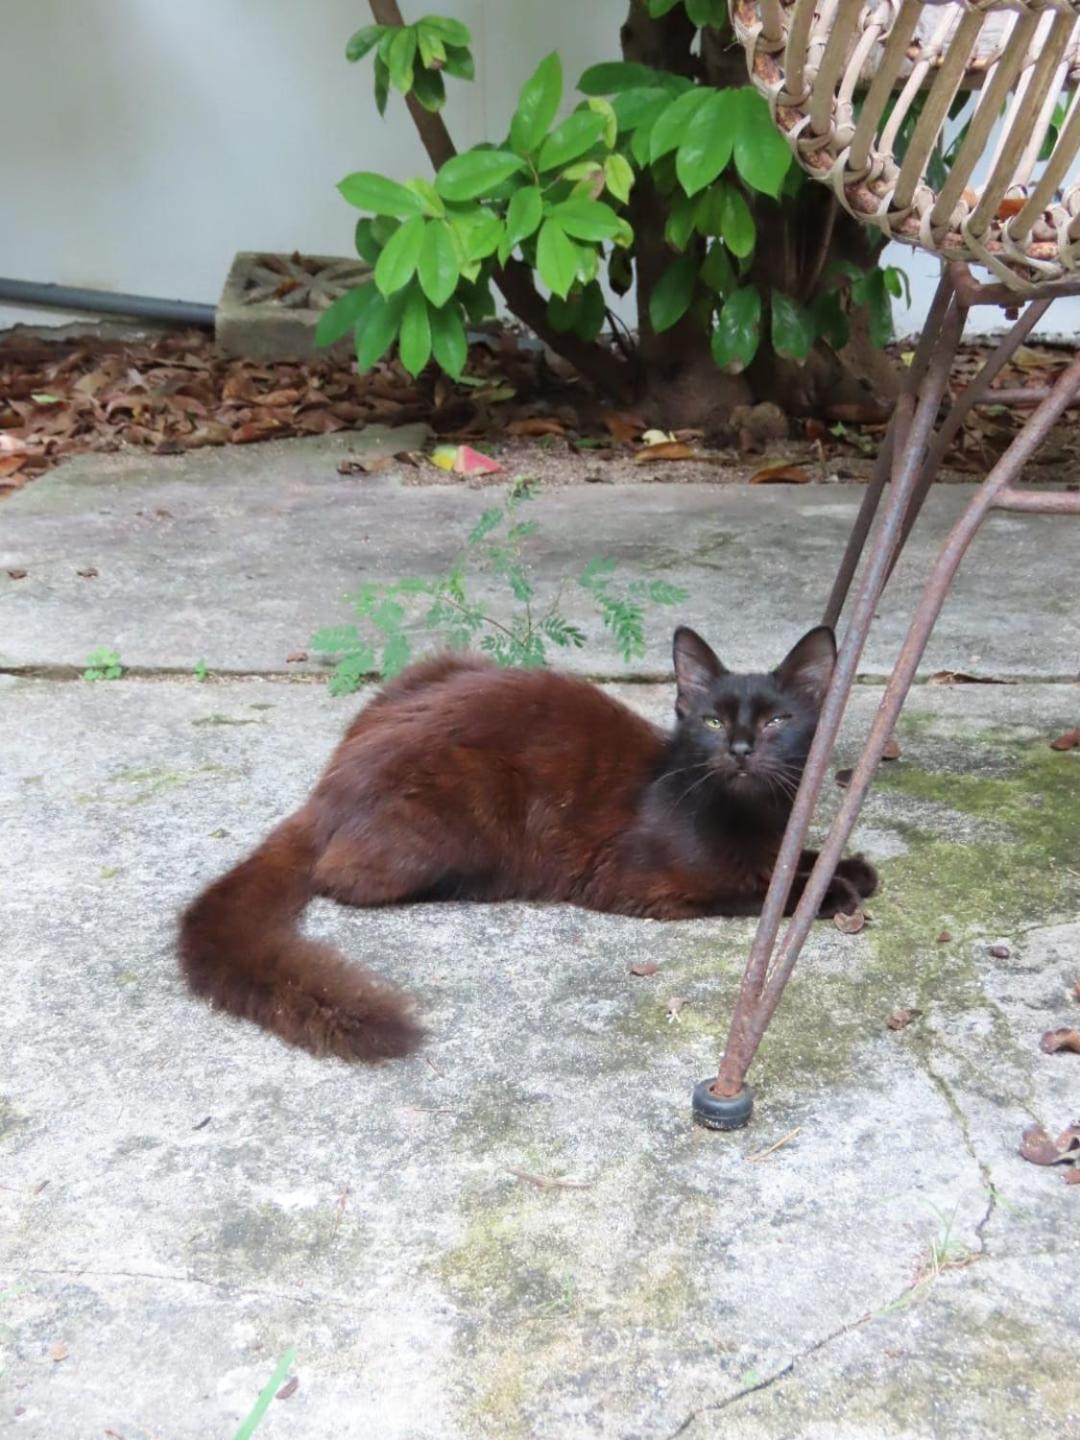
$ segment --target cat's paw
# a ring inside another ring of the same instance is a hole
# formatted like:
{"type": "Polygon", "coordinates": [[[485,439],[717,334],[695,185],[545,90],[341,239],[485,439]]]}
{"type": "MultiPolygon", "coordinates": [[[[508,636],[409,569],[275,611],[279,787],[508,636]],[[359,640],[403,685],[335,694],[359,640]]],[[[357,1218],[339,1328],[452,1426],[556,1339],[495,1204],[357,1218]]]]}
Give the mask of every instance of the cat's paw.
{"type": "Polygon", "coordinates": [[[861,899],[872,896],[878,888],[878,875],[876,869],[860,855],[844,858],[838,863],[835,874],[849,883],[861,899]]]}
{"type": "Polygon", "coordinates": [[[839,913],[851,914],[859,909],[861,897],[853,885],[838,874],[834,874],[818,908],[817,919],[828,919],[839,913]]]}

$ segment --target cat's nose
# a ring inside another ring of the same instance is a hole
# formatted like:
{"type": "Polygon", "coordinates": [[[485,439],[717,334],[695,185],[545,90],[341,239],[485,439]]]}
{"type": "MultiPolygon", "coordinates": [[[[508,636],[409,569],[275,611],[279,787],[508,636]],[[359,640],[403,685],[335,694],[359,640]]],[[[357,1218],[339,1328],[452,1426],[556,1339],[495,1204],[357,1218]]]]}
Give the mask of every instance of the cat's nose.
{"type": "Polygon", "coordinates": [[[733,739],[730,744],[730,750],[733,756],[740,760],[744,760],[754,749],[752,740],[746,739],[733,739]]]}

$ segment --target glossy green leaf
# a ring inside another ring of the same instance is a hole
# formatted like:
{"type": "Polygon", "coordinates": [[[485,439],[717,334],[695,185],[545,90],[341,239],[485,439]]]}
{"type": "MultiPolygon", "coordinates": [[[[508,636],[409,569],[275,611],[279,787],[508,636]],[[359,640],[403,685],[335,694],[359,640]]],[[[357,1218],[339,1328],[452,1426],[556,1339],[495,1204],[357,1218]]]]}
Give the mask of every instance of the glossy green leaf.
{"type": "Polygon", "coordinates": [[[407,187],[415,193],[421,200],[424,214],[431,217],[443,217],[446,212],[446,207],[431,182],[422,177],[415,177],[406,182],[407,187]]]}
{"type": "Polygon", "coordinates": [[[679,0],[647,0],[647,8],[651,17],[656,18],[662,17],[675,8],[675,5],[679,3],[679,0]]]}
{"type": "Polygon", "coordinates": [[[506,218],[505,243],[510,251],[523,240],[535,233],[542,219],[543,204],[541,192],[536,186],[529,186],[516,191],[509,203],[506,218]]]}
{"type": "Polygon", "coordinates": [[[431,113],[437,113],[445,103],[446,96],[445,83],[440,69],[420,69],[415,70],[411,92],[422,106],[431,113]]]}
{"type": "Polygon", "coordinates": [[[493,149],[484,150],[476,149],[453,157],[441,167],[435,181],[435,188],[443,199],[455,203],[467,201],[489,193],[524,166],[523,158],[508,151],[493,149]]]}
{"type": "Polygon", "coordinates": [[[459,278],[460,272],[456,249],[449,226],[444,221],[436,221],[426,226],[417,267],[418,279],[424,293],[435,307],[442,306],[454,292],[459,278]]]}
{"type": "Polygon", "coordinates": [[[815,336],[815,327],[811,314],[796,300],[780,291],[774,289],[771,293],[771,331],[773,348],[778,355],[801,364],[808,358],[815,336]]]}
{"type": "Polygon", "coordinates": [[[836,351],[846,345],[850,335],[850,325],[839,291],[827,291],[816,296],[809,308],[818,335],[836,351]]]}
{"type": "Polygon", "coordinates": [[[429,69],[443,65],[446,59],[446,48],[442,37],[423,22],[418,22],[415,27],[417,32],[419,52],[422,66],[429,69]]]}
{"type": "Polygon", "coordinates": [[[723,192],[722,213],[722,226],[723,238],[728,248],[737,258],[744,259],[752,253],[756,238],[756,227],[753,216],[744,197],[734,185],[726,185],[723,192]]]}
{"type": "Polygon", "coordinates": [[[712,337],[711,348],[715,363],[729,373],[738,373],[752,362],[760,342],[762,302],[759,292],[753,286],[735,290],[725,302],[712,337]]]}
{"type": "Polygon", "coordinates": [[[455,300],[429,312],[433,356],[440,368],[456,379],[462,374],[467,358],[467,340],[459,306],[455,300]]]}
{"type": "Polygon", "coordinates": [[[593,282],[572,293],[566,300],[554,295],[550,297],[547,308],[547,315],[553,329],[558,333],[574,333],[581,339],[591,343],[599,335],[606,317],[606,308],[602,289],[597,282],[593,282]]]}
{"type": "Polygon", "coordinates": [[[598,141],[604,130],[606,121],[604,117],[588,110],[579,110],[570,115],[548,135],[540,149],[537,164],[538,170],[542,173],[563,167],[582,155],[598,141]]]}
{"type": "Polygon", "coordinates": [[[417,46],[417,31],[411,26],[403,26],[394,29],[385,48],[380,43],[380,54],[387,66],[393,85],[404,94],[408,93],[412,87],[417,46]]]}
{"type": "Polygon", "coordinates": [[[734,130],[734,159],[739,175],[752,188],[774,197],[778,196],[792,162],[792,155],[787,143],[779,133],[769,113],[767,102],[756,90],[747,87],[732,93],[732,115],[734,130]]]}
{"type": "Polygon", "coordinates": [[[685,0],[686,12],[691,21],[700,28],[708,26],[722,28],[728,24],[728,14],[726,0],[685,0]]]}
{"type": "Polygon", "coordinates": [[[355,62],[362,58],[372,50],[379,42],[383,33],[383,27],[379,25],[369,25],[355,32],[350,38],[346,46],[346,57],[348,61],[355,62]]]}
{"type": "Polygon", "coordinates": [[[604,121],[604,127],[601,133],[601,137],[607,149],[613,149],[616,143],[618,132],[618,122],[614,108],[608,100],[597,97],[590,97],[586,103],[588,110],[603,117],[604,121]]]}
{"type": "Polygon", "coordinates": [[[634,277],[632,258],[628,252],[621,250],[613,250],[608,257],[608,281],[613,292],[617,295],[626,294],[632,286],[634,277]]]}
{"type": "Polygon", "coordinates": [[[562,95],[563,83],[561,63],[558,53],[553,51],[544,58],[522,88],[517,108],[511,120],[510,141],[515,150],[522,154],[530,153],[546,135],[556,115],[562,95]]]}
{"type": "Polygon", "coordinates": [[[315,342],[318,347],[329,346],[345,336],[362,320],[379,293],[371,280],[344,293],[322,313],[316,327],[315,342]]]}
{"type": "Polygon", "coordinates": [[[726,296],[736,288],[737,279],[726,248],[721,240],[713,240],[700,272],[702,281],[712,290],[722,296],[726,296]]]}
{"type": "Polygon", "coordinates": [[[621,154],[613,153],[605,159],[603,168],[606,188],[615,199],[623,203],[627,202],[636,177],[633,168],[627,159],[621,154]]]}
{"type": "Polygon", "coordinates": [[[479,261],[494,253],[503,234],[503,223],[499,215],[482,209],[478,209],[471,213],[453,216],[450,222],[458,237],[465,258],[469,261],[479,261]]]}
{"type": "Polygon", "coordinates": [[[537,268],[543,281],[553,293],[564,298],[577,277],[578,263],[578,250],[556,220],[548,218],[540,227],[537,245],[537,268]]]}
{"type": "Polygon", "coordinates": [[[402,313],[399,338],[399,356],[404,367],[411,376],[415,377],[422,371],[430,358],[432,349],[432,340],[427,301],[419,288],[415,286],[408,291],[402,313]]]}
{"type": "Polygon", "coordinates": [[[616,94],[612,103],[620,132],[632,132],[644,124],[652,124],[667,108],[672,98],[671,91],[656,87],[643,87],[616,94]]]}
{"type": "Polygon", "coordinates": [[[605,96],[615,94],[639,87],[655,86],[662,83],[662,73],[648,66],[630,62],[603,62],[590,67],[582,74],[577,87],[580,92],[588,96],[605,96]]]}
{"type": "Polygon", "coordinates": [[[368,370],[386,353],[398,332],[403,305],[403,296],[399,293],[388,300],[376,291],[376,298],[372,301],[363,318],[356,328],[356,351],[358,368],[362,372],[368,370]]]}
{"type": "Polygon", "coordinates": [[[726,167],[731,157],[735,141],[732,107],[738,92],[715,91],[710,93],[704,103],[697,108],[687,126],[676,156],[676,172],[678,180],[687,194],[693,196],[712,183],[726,167]]]}
{"type": "Polygon", "coordinates": [[[680,320],[690,307],[699,268],[696,258],[689,256],[683,256],[670,265],[655,286],[649,300],[649,313],[651,326],[658,334],[670,328],[680,320]]]}
{"type": "Polygon", "coordinates": [[[685,250],[694,228],[696,208],[694,201],[682,194],[676,194],[670,206],[665,224],[665,238],[672,247],[680,252],[685,250]]]}
{"type": "Polygon", "coordinates": [[[691,122],[696,114],[711,98],[715,92],[706,87],[698,87],[685,92],[669,103],[652,128],[649,157],[653,164],[665,155],[675,150],[683,143],[691,122]]]}
{"type": "Polygon", "coordinates": [[[567,234],[575,238],[588,241],[599,241],[612,239],[619,230],[620,220],[610,207],[598,201],[580,197],[573,197],[551,207],[549,215],[556,220],[567,234]]]}
{"type": "Polygon", "coordinates": [[[377,109],[380,116],[385,116],[390,86],[390,73],[385,62],[377,54],[374,65],[374,96],[377,109]]]}
{"type": "Polygon", "coordinates": [[[420,214],[423,207],[420,198],[406,187],[382,175],[371,172],[354,172],[341,181],[337,188],[347,202],[357,208],[375,213],[405,218],[420,214]]]}
{"type": "Polygon", "coordinates": [[[388,296],[402,289],[415,273],[424,241],[427,222],[422,216],[415,216],[403,223],[386,244],[375,266],[374,273],[375,284],[384,296],[388,296]]]}
{"type": "Polygon", "coordinates": [[[455,19],[443,16],[426,15],[418,23],[434,34],[439,36],[448,46],[464,47],[471,45],[471,34],[467,26],[455,19]]]}
{"type": "Polygon", "coordinates": [[[471,52],[466,48],[448,44],[446,61],[444,67],[444,73],[459,79],[473,80],[475,75],[475,65],[471,52]]]}
{"type": "Polygon", "coordinates": [[[372,218],[363,217],[356,223],[355,234],[355,247],[360,257],[372,264],[376,263],[381,252],[382,246],[376,239],[373,232],[374,224],[372,218]]]}
{"type": "Polygon", "coordinates": [[[713,184],[700,194],[695,204],[694,215],[694,227],[702,236],[722,236],[723,232],[724,183],[720,181],[713,184]]]}

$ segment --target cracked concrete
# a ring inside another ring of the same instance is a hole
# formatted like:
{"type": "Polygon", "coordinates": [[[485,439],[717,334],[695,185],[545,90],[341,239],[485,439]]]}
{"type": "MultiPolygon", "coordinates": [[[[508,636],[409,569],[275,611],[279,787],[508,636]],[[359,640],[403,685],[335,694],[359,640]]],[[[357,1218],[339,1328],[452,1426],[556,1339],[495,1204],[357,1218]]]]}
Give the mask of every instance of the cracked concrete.
{"type": "MultiPolygon", "coordinates": [[[[918,687],[900,726],[901,761],[882,768],[856,837],[884,876],[862,934],[817,926],[754,1068],[759,1103],[752,1128],[722,1137],[689,1126],[689,1089],[713,1068],[753,927],[739,920],[663,925],[546,906],[430,906],[365,913],[316,904],[309,926],[416,994],[430,1034],[411,1061],[363,1072],[315,1060],[192,1003],[180,986],[171,950],[174,913],[195,888],[227,866],[305,793],[354,705],[287,677],[129,680],[94,685],[0,675],[4,992],[0,1029],[0,1432],[30,1440],[115,1435],[127,1440],[228,1440],[289,1346],[298,1389],[271,1405],[256,1437],[377,1435],[380,1440],[938,1440],[1080,1434],[1079,1190],[1016,1155],[1020,1132],[1034,1118],[1056,1131],[1080,1112],[1080,1059],[1039,1051],[1043,1030],[1075,1021],[1080,959],[1080,752],[1053,753],[1047,739],[1076,724],[1077,687],[1051,682],[1065,664],[1058,640],[1035,631],[1024,664],[1043,679],[1013,686],[918,687]],[[900,1032],[883,1023],[898,1005],[921,1012],[900,1032]],[[649,980],[628,973],[644,958],[660,967],[649,980]],[[690,1001],[675,1023],[666,1016],[673,995],[690,1001]]],[[[157,577],[133,568],[127,603],[150,670],[173,662],[157,577]]],[[[3,650],[44,666],[67,653],[49,639],[75,612],[46,586],[32,640],[5,623],[3,650]]],[[[56,557],[80,545],[87,496],[57,502],[56,557]]],[[[848,763],[878,697],[871,685],[856,691],[838,764],[848,763]]],[[[667,687],[636,682],[616,692],[657,719],[671,707],[667,687]]],[[[100,639],[117,597],[88,590],[81,633],[100,639]]],[[[986,664],[1005,664],[1014,640],[984,623],[986,664]]],[[[228,563],[229,528],[206,538],[205,575],[228,563]]],[[[1020,575],[1001,572],[999,605],[1022,613],[1020,575]]],[[[281,568],[279,615],[312,580],[281,568]]],[[[959,667],[958,633],[944,624],[940,655],[959,667]]],[[[723,572],[701,613],[723,622],[723,572]]],[[[270,633],[256,606],[249,657],[270,633]]]]}

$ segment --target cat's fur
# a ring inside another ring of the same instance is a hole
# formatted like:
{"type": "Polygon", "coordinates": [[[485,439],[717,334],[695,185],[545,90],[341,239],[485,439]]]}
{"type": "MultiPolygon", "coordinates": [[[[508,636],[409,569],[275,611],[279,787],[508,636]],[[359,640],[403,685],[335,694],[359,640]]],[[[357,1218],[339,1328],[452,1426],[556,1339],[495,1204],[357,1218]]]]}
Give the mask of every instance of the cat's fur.
{"type": "MultiPolygon", "coordinates": [[[[479,658],[448,655],[416,664],[387,685],[352,723],[308,801],[239,865],[208,888],[181,917],[179,948],[184,973],[194,993],[313,1052],[366,1061],[407,1054],[422,1037],[407,999],[297,928],[300,915],[313,895],[361,907],[440,899],[565,901],[603,911],[665,919],[758,913],[836,657],[832,632],[821,626],[804,637],[776,670],[766,675],[732,675],[693,630],[676,631],[677,725],[667,734],[588,682],[548,670],[499,670],[479,658]]],[[[854,909],[877,885],[873,868],[859,858],[841,861],[820,913],[854,909]]],[[[814,857],[805,851],[793,901],[814,857]]]]}

